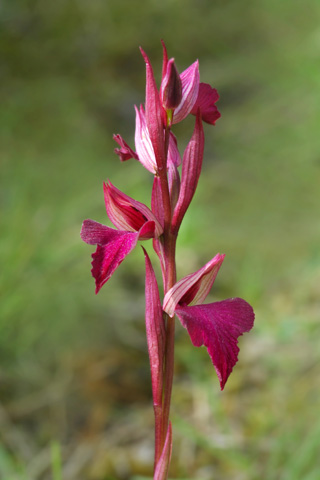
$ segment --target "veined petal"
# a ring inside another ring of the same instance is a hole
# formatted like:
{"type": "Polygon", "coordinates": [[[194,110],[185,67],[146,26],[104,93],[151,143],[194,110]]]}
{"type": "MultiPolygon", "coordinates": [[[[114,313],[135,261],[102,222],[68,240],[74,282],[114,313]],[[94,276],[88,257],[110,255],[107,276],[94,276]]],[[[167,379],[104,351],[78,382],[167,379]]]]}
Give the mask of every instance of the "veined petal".
{"type": "Polygon", "coordinates": [[[136,245],[138,240],[143,240],[154,236],[155,223],[152,221],[145,223],[138,232],[129,232],[116,230],[91,220],[85,220],[82,225],[81,236],[82,240],[89,244],[97,244],[96,252],[92,254],[92,275],[95,279],[96,287],[96,295],[101,288],[109,279],[124,259],[133,249],[136,245]]]}
{"type": "Polygon", "coordinates": [[[122,162],[126,161],[132,158],[138,160],[138,156],[129,146],[118,133],[117,135],[113,135],[113,139],[120,145],[120,148],[115,148],[114,151],[119,157],[122,162]]]}
{"type": "Polygon", "coordinates": [[[148,130],[145,117],[145,113],[142,105],[140,105],[140,112],[135,105],[136,117],[135,140],[135,145],[139,160],[142,165],[154,175],[157,171],[157,165],[153,147],[148,130]]]}
{"type": "Polygon", "coordinates": [[[184,71],[182,72],[180,76],[182,87],[182,99],[178,107],[174,111],[173,120],[173,124],[177,123],[183,120],[191,111],[197,99],[198,95],[200,78],[199,71],[199,64],[198,60],[195,62],[184,71]]]}
{"type": "Polygon", "coordinates": [[[139,47],[146,64],[146,99],[145,103],[146,113],[146,123],[150,137],[154,152],[158,169],[164,168],[166,163],[164,139],[164,134],[163,117],[162,115],[163,109],[160,102],[160,98],[154,77],[152,66],[148,57],[141,47],[139,47]]]}
{"type": "Polygon", "coordinates": [[[215,104],[219,100],[219,95],[216,89],[212,88],[209,84],[204,83],[200,83],[198,96],[196,101],[190,113],[196,115],[199,107],[203,121],[208,123],[214,125],[217,120],[221,115],[217,108],[215,104]]]}
{"type": "Polygon", "coordinates": [[[175,312],[183,325],[188,331],[193,345],[198,346],[205,345],[211,358],[219,379],[222,391],[235,364],[237,363],[239,350],[238,343],[238,337],[247,332],[253,327],[254,319],[254,313],[252,308],[245,300],[238,298],[233,298],[219,302],[203,305],[178,307],[175,312]]]}
{"type": "Polygon", "coordinates": [[[153,399],[154,406],[157,407],[162,405],[162,392],[163,366],[165,342],[165,330],[162,307],[161,305],[158,286],[155,274],[147,252],[144,250],[146,270],[145,292],[146,306],[146,331],[150,364],[153,399]]]}
{"type": "Polygon", "coordinates": [[[163,230],[159,222],[155,216],[147,206],[133,199],[122,192],[108,181],[106,185],[104,182],[104,194],[107,213],[110,220],[119,230],[124,230],[134,232],[138,231],[147,222],[152,220],[155,224],[155,235],[157,236],[161,235],[163,230]]]}
{"type": "Polygon", "coordinates": [[[176,283],[165,295],[163,303],[163,310],[172,318],[177,307],[191,304],[193,305],[203,302],[211,289],[220,268],[224,259],[225,255],[218,253],[215,257],[203,266],[202,268],[195,272],[186,276],[176,283]]]}
{"type": "Polygon", "coordinates": [[[181,186],[178,201],[174,210],[172,221],[172,231],[176,233],[180,226],[185,213],[190,204],[195,192],[201,172],[204,148],[204,133],[200,114],[198,110],[194,131],[191,139],[186,148],[183,156],[181,180],[181,186]]]}

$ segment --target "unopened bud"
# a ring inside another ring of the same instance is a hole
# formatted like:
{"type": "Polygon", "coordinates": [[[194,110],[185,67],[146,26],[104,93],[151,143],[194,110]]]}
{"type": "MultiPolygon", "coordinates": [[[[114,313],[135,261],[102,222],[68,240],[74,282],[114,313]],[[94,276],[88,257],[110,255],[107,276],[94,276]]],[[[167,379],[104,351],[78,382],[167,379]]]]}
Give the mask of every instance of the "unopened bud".
{"type": "Polygon", "coordinates": [[[180,76],[175,66],[174,59],[170,59],[167,64],[166,72],[163,78],[161,83],[160,94],[163,107],[167,110],[171,110],[177,108],[181,101],[182,97],[182,86],[180,76]]]}

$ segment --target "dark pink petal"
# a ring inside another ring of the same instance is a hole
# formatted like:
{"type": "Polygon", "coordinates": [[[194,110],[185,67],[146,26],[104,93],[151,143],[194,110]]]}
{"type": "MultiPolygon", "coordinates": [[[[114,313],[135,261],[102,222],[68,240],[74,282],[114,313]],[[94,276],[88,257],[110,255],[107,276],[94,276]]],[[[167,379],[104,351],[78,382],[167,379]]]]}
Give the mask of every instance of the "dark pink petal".
{"type": "Polygon", "coordinates": [[[179,197],[177,204],[174,210],[172,221],[172,231],[176,233],[180,226],[185,213],[190,204],[195,192],[201,172],[204,148],[204,135],[201,117],[198,110],[198,114],[196,119],[195,128],[191,139],[184,152],[182,164],[181,185],[179,197]]]}
{"type": "Polygon", "coordinates": [[[154,480],[167,480],[168,476],[168,472],[171,458],[172,446],[172,427],[171,422],[169,422],[166,439],[161,456],[156,466],[154,474],[154,480]]]}
{"type": "Polygon", "coordinates": [[[247,332],[253,327],[254,317],[254,313],[252,308],[245,300],[238,298],[233,298],[219,302],[203,305],[199,305],[187,307],[178,307],[175,312],[179,318],[182,324],[188,331],[193,345],[198,346],[205,345],[211,358],[219,379],[222,391],[232,370],[238,359],[238,337],[247,332]]]}
{"type": "Polygon", "coordinates": [[[139,236],[139,232],[116,232],[118,233],[117,237],[108,243],[101,245],[97,245],[96,252],[92,254],[93,261],[92,262],[92,268],[91,272],[93,277],[95,278],[96,288],[95,294],[97,294],[101,288],[109,279],[128,254],[133,250],[137,243],[139,236]]]}
{"type": "Polygon", "coordinates": [[[136,245],[138,240],[144,240],[154,237],[155,227],[154,221],[146,222],[138,232],[129,232],[116,230],[91,220],[85,220],[82,225],[81,236],[82,240],[89,244],[97,244],[96,252],[92,254],[92,275],[95,279],[96,285],[96,294],[100,289],[108,280],[124,259],[133,249],[136,245]]]}
{"type": "Polygon", "coordinates": [[[80,235],[82,240],[87,244],[94,245],[101,244],[101,245],[116,241],[124,234],[121,232],[92,220],[89,219],[84,221],[82,226],[80,235]]]}
{"type": "Polygon", "coordinates": [[[143,249],[145,254],[146,276],[145,288],[146,310],[146,331],[150,363],[153,398],[154,406],[162,406],[162,401],[163,366],[165,343],[165,330],[162,307],[161,305],[158,286],[155,274],[147,252],[143,249]]]}
{"type": "Polygon", "coordinates": [[[200,76],[199,75],[199,65],[198,60],[185,70],[180,76],[182,87],[182,97],[181,101],[179,105],[174,111],[173,120],[173,125],[183,120],[191,111],[196,101],[198,96],[200,76]]]}
{"type": "Polygon", "coordinates": [[[176,283],[165,295],[163,303],[163,310],[171,317],[173,317],[176,307],[192,304],[192,305],[202,303],[205,299],[211,289],[225,256],[224,254],[217,254],[215,257],[205,264],[202,268],[195,272],[186,276],[176,283]]]}
{"type": "Polygon", "coordinates": [[[122,192],[108,181],[104,186],[104,194],[107,213],[110,220],[119,230],[124,230],[134,232],[140,230],[145,223],[152,220],[155,224],[156,231],[155,229],[156,236],[160,236],[163,230],[159,222],[155,216],[147,206],[133,199],[122,192]]]}
{"type": "Polygon", "coordinates": [[[163,76],[160,89],[160,96],[162,103],[163,107],[167,110],[171,110],[176,108],[180,104],[182,97],[182,85],[180,77],[174,62],[174,60],[172,57],[167,64],[165,75],[163,76]]]}
{"type": "Polygon", "coordinates": [[[164,168],[166,164],[164,137],[163,117],[162,114],[163,110],[160,101],[159,94],[154,77],[153,70],[148,57],[141,47],[140,50],[141,52],[146,64],[146,99],[145,103],[146,111],[146,122],[154,152],[158,169],[164,168]]]}
{"type": "Polygon", "coordinates": [[[217,119],[219,119],[221,115],[217,108],[215,104],[219,100],[219,95],[216,89],[212,88],[209,84],[201,83],[200,82],[198,98],[190,113],[196,115],[198,108],[200,108],[202,120],[210,124],[214,125],[217,119]]]}
{"type": "Polygon", "coordinates": [[[128,160],[132,158],[138,160],[138,156],[129,146],[118,133],[117,135],[113,135],[113,139],[120,145],[120,148],[115,148],[114,150],[115,152],[119,157],[122,162],[128,160]]]}

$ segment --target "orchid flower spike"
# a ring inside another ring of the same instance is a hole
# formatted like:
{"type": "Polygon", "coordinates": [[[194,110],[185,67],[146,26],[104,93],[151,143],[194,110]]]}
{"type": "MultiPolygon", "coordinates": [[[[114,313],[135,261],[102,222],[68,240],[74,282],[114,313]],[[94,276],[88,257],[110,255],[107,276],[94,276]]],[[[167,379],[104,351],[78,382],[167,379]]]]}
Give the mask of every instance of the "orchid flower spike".
{"type": "Polygon", "coordinates": [[[91,220],[84,220],[80,234],[83,241],[91,245],[97,245],[96,251],[92,256],[92,269],[91,271],[96,283],[96,294],[109,279],[128,254],[133,250],[139,240],[144,240],[152,238],[157,238],[161,235],[163,230],[158,220],[148,207],[126,195],[111,184],[111,182],[107,182],[104,186],[105,203],[108,216],[117,229],[114,229],[91,220]]]}

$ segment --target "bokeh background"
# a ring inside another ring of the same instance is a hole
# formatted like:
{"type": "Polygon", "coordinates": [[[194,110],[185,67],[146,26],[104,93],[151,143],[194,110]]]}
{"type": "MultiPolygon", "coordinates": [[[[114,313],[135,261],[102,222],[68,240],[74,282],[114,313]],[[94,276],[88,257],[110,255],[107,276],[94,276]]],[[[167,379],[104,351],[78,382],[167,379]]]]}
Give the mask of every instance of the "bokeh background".
{"type": "MultiPolygon", "coordinates": [[[[101,183],[109,177],[115,185],[140,201],[149,203],[152,176],[134,161],[121,164],[113,151],[112,133],[119,133],[134,146],[134,105],[144,101],[145,67],[137,46],[142,45],[152,60],[156,76],[160,79],[163,37],[181,72],[198,57],[202,81],[215,85],[220,94],[219,109],[223,115],[215,127],[205,126],[206,148],[203,171],[198,190],[181,230],[178,247],[178,277],[194,271],[219,251],[227,254],[209,301],[241,295],[256,308],[255,330],[241,338],[240,359],[222,394],[206,350],[193,348],[183,327],[177,325],[176,372],[172,404],[174,443],[171,478],[206,480],[319,480],[320,404],[319,340],[320,224],[319,218],[320,182],[320,74],[320,5],[318,0],[142,0],[138,2],[127,0],[3,0],[0,5],[1,95],[0,124],[1,145],[0,248],[1,259],[0,356],[0,478],[6,480],[119,480],[152,478],[153,417],[144,324],[144,261],[139,247],[127,259],[97,297],[90,273],[90,255],[93,249],[79,241],[80,226],[85,217],[106,223],[101,183]]],[[[175,128],[182,152],[194,125],[191,117],[175,128]]]]}

